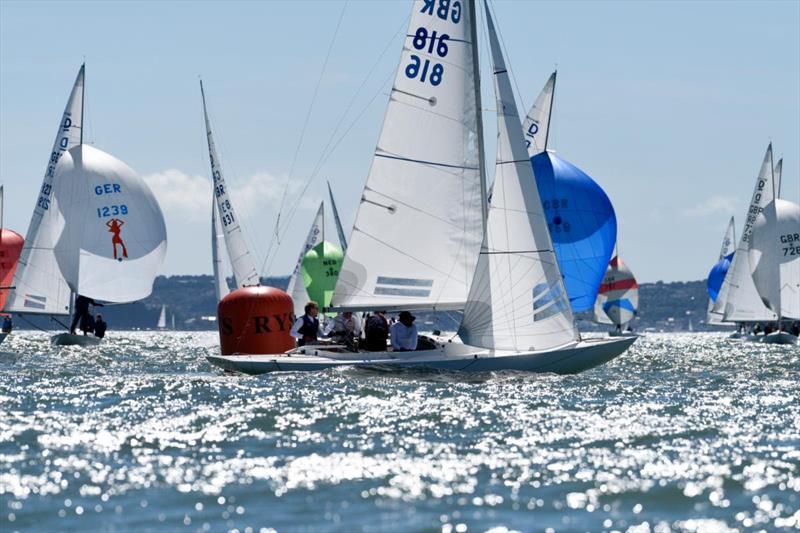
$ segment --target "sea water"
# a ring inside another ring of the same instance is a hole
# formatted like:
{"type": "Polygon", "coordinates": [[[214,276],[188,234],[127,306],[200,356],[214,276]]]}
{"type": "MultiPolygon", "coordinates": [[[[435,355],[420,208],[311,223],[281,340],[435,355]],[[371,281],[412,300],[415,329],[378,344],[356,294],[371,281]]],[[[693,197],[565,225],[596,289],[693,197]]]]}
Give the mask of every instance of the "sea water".
{"type": "Polygon", "coordinates": [[[346,369],[249,377],[222,373],[204,360],[218,349],[215,333],[111,333],[100,348],[52,348],[44,333],[15,332],[0,347],[0,529],[4,531],[400,531],[462,532],[469,531],[673,531],[796,530],[800,525],[800,347],[738,343],[721,334],[652,334],[639,339],[627,353],[602,367],[571,376],[507,373],[467,374],[419,371],[396,373],[346,369]]]}

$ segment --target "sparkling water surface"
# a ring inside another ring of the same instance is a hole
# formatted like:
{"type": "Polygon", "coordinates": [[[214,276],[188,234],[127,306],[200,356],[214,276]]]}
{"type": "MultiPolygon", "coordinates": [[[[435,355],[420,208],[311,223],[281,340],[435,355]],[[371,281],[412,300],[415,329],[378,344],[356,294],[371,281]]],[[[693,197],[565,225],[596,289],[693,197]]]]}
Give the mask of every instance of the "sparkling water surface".
{"type": "Polygon", "coordinates": [[[471,531],[771,531],[800,529],[800,348],[733,342],[723,334],[651,334],[639,339],[627,353],[602,367],[572,376],[496,372],[478,375],[422,371],[390,373],[341,369],[314,373],[288,373],[251,377],[223,374],[204,360],[218,350],[216,333],[114,333],[98,348],[53,348],[44,333],[15,332],[0,347],[0,531],[174,531],[432,531],[448,533],[471,531]]]}

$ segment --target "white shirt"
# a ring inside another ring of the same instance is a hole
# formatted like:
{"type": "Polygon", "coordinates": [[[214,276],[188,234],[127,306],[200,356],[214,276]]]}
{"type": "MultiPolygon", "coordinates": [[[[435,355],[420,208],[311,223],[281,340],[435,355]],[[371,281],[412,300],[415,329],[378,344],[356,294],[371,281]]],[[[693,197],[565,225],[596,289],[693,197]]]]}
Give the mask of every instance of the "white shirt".
{"type": "Polygon", "coordinates": [[[351,316],[349,319],[345,318],[341,313],[329,321],[324,330],[325,335],[338,334],[342,334],[346,332],[352,332],[355,337],[360,337],[362,332],[361,327],[360,320],[358,320],[356,316],[351,316]]]}
{"type": "Polygon", "coordinates": [[[413,324],[409,327],[399,322],[397,322],[390,327],[391,341],[392,350],[416,350],[418,338],[418,333],[416,324],[413,324]]]}
{"type": "MultiPolygon", "coordinates": [[[[291,336],[297,339],[302,339],[303,334],[298,331],[302,328],[304,322],[303,320],[303,316],[300,316],[295,322],[290,331],[291,336]]],[[[320,323],[318,331],[318,337],[324,336],[323,335],[322,327],[320,323]]]]}

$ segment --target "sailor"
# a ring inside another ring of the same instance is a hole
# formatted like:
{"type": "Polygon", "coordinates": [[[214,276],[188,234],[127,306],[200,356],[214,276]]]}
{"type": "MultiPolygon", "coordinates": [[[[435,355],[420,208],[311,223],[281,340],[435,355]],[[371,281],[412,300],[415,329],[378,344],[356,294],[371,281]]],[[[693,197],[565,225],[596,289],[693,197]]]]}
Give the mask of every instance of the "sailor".
{"type": "Polygon", "coordinates": [[[305,314],[296,320],[290,332],[291,336],[297,339],[298,346],[316,343],[318,337],[323,335],[318,317],[319,312],[319,308],[317,303],[313,301],[309,301],[304,308],[305,314]]]}
{"type": "Polygon", "coordinates": [[[361,328],[360,321],[353,317],[353,313],[348,311],[340,313],[330,321],[324,329],[324,334],[330,337],[333,342],[346,346],[352,349],[357,349],[356,339],[359,339],[361,335],[361,328]]]}
{"type": "Polygon", "coordinates": [[[92,317],[89,311],[89,306],[92,305],[102,307],[103,305],[94,301],[93,299],[80,295],[79,294],[75,300],[75,313],[70,328],[70,334],[75,334],[76,327],[80,324],[84,324],[81,318],[86,317],[86,322],[92,321],[92,317]]]}
{"type": "Polygon", "coordinates": [[[104,338],[105,333],[107,329],[107,323],[103,319],[102,314],[97,314],[94,325],[94,335],[99,338],[104,338]]]}
{"type": "Polygon", "coordinates": [[[386,351],[389,334],[389,324],[384,311],[376,311],[374,315],[370,316],[367,320],[365,330],[365,343],[367,351],[386,351]]]}
{"type": "Polygon", "coordinates": [[[6,315],[4,318],[2,326],[2,333],[10,333],[13,329],[13,324],[12,320],[11,315],[6,315]]]}
{"type": "Polygon", "coordinates": [[[391,343],[393,351],[411,351],[416,350],[418,338],[417,326],[413,323],[416,317],[406,310],[399,313],[399,321],[391,326],[391,343]]]}

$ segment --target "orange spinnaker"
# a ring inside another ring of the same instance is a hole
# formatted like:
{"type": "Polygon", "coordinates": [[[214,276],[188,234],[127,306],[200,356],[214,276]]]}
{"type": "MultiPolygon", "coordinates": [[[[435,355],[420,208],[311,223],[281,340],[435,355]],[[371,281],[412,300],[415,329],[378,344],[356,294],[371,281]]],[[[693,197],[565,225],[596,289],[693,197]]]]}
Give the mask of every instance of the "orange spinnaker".
{"type": "MultiPolygon", "coordinates": [[[[17,264],[24,242],[23,237],[11,230],[3,228],[0,232],[0,287],[8,287],[12,285],[17,264]]],[[[0,289],[0,310],[5,309],[5,304],[9,294],[9,289],[0,289]]]]}

